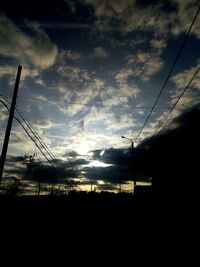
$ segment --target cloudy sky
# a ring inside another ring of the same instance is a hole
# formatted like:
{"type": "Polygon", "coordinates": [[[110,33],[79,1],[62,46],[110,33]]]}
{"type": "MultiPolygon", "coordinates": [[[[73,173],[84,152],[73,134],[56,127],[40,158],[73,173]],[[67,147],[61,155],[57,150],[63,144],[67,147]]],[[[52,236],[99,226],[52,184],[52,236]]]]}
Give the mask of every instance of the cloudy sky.
{"type": "MultiPolygon", "coordinates": [[[[194,17],[198,9],[199,1],[191,0],[164,0],[160,1],[134,0],[70,0],[14,1],[1,1],[0,8],[0,93],[11,99],[18,64],[23,67],[17,103],[20,109],[26,118],[48,146],[53,155],[66,163],[70,162],[80,167],[83,163],[88,164],[84,172],[89,172],[88,178],[93,176],[92,171],[104,170],[104,179],[98,177],[99,183],[103,186],[112,186],[113,178],[109,181],[108,171],[112,164],[99,163],[99,158],[95,161],[94,151],[113,151],[131,146],[129,140],[121,139],[122,135],[132,138],[136,137],[148,115],[169,72],[180,46],[184,39],[194,17]]],[[[185,87],[200,64],[200,15],[199,15],[172,74],[145,128],[137,140],[136,145],[154,133],[162,121],[163,117],[176,100],[180,93],[185,87]]],[[[9,156],[19,156],[36,153],[42,158],[36,147],[27,135],[18,122],[14,121],[8,152],[9,156]]],[[[198,74],[189,89],[184,95],[169,119],[179,114],[184,110],[200,102],[200,75],[198,74]]],[[[2,147],[8,112],[4,105],[0,102],[0,147],[2,147]]]]}

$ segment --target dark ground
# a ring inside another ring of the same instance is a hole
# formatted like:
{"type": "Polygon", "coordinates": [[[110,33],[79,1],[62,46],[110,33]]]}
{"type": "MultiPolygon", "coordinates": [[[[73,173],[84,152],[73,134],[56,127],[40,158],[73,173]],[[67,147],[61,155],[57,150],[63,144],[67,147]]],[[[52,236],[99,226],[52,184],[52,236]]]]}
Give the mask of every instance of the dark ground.
{"type": "MultiPolygon", "coordinates": [[[[1,216],[0,220],[1,244],[7,252],[18,250],[18,260],[20,255],[24,260],[27,255],[29,256],[29,263],[35,260],[38,266],[41,257],[50,261],[54,260],[54,265],[59,266],[63,263],[58,264],[60,258],[69,264],[69,257],[73,262],[72,267],[80,260],[84,266],[90,260],[94,266],[98,265],[103,266],[108,264],[108,258],[112,263],[121,264],[123,266],[132,265],[139,258],[139,265],[146,261],[149,264],[157,262],[163,265],[164,262],[169,264],[180,258],[185,256],[189,248],[195,249],[198,240],[199,224],[199,212],[198,205],[186,198],[184,199],[156,196],[151,193],[147,193],[135,195],[129,194],[115,194],[103,193],[99,194],[91,193],[72,193],[66,196],[27,196],[15,197],[1,196],[0,201],[0,208],[1,216]],[[93,263],[92,256],[95,261],[93,263]]],[[[13,257],[10,253],[6,259],[8,264],[10,259],[13,257]]]]}
{"type": "Polygon", "coordinates": [[[71,192],[70,194],[61,196],[50,195],[42,196],[22,196],[18,197],[12,196],[0,196],[0,208],[2,217],[14,220],[23,218],[27,219],[53,222],[58,223],[76,223],[78,221],[80,224],[92,220],[98,222],[107,220],[108,221],[129,225],[134,224],[144,224],[149,225],[154,223],[158,220],[171,220],[180,219],[185,220],[189,217],[196,215],[198,208],[198,204],[196,199],[190,199],[185,196],[185,198],[177,196],[170,196],[154,195],[150,190],[147,192],[141,192],[136,195],[124,193],[117,194],[104,192],[100,193],[88,192],[90,193],[80,192],[71,192]]]}

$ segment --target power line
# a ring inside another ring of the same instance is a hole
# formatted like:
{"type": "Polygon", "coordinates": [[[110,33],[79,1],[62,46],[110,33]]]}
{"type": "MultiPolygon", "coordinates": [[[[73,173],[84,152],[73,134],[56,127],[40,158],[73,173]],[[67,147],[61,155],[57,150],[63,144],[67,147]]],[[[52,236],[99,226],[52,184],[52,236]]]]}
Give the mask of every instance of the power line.
{"type": "Polygon", "coordinates": [[[26,119],[21,111],[17,105],[17,109],[16,110],[19,115],[25,124],[29,129],[34,136],[41,145],[46,151],[48,154],[52,159],[53,161],[54,159],[54,157],[52,153],[51,153],[46,145],[39,135],[33,128],[31,125],[26,119]]]}
{"type": "MultiPolygon", "coordinates": [[[[44,142],[38,134],[33,128],[29,122],[27,122],[24,116],[20,110],[19,111],[19,107],[16,107],[16,110],[19,115],[25,124],[34,136],[34,139],[19,119],[15,115],[14,117],[22,127],[25,131],[26,133],[29,137],[34,143],[41,153],[54,169],[56,169],[57,173],[62,174],[63,177],[66,177],[65,176],[64,172],[63,175],[60,170],[55,167],[52,163],[52,162],[53,161],[56,166],[60,168],[64,167],[58,163],[44,142]],[[49,159],[42,150],[41,147],[40,146],[43,148],[51,159],[53,160],[51,161],[49,159]],[[36,140],[39,141],[40,147],[36,141],[36,140]]],[[[8,103],[9,103],[9,100],[4,95],[0,94],[1,97],[8,103]]],[[[1,100],[0,101],[5,107],[6,107],[8,111],[10,111],[7,105],[1,100]]],[[[66,180],[70,185],[71,187],[72,185],[73,184],[68,182],[70,181],[66,180]]],[[[77,187],[81,190],[78,186],[77,187]]]]}
{"type": "Polygon", "coordinates": [[[5,107],[9,112],[9,109],[7,105],[1,100],[0,101],[5,107]]]}
{"type": "MultiPolygon", "coordinates": [[[[53,154],[51,153],[46,145],[35,130],[33,128],[30,123],[26,120],[23,114],[20,110],[18,106],[16,104],[16,110],[19,115],[25,124],[29,129],[34,136],[39,142],[51,158],[53,160],[55,160],[53,154]]],[[[2,97],[9,103],[8,99],[3,95],[1,93],[0,96],[2,97]]],[[[4,102],[0,100],[6,107],[8,110],[9,111],[8,107],[6,106],[4,102]]]]}
{"type": "MultiPolygon", "coordinates": [[[[45,158],[53,168],[56,172],[59,175],[63,176],[64,179],[65,177],[65,175],[64,177],[60,170],[53,165],[51,160],[48,159],[48,158],[42,150],[34,139],[29,133],[22,123],[21,122],[15,115],[14,117],[25,131],[26,133],[29,137],[34,143],[39,150],[45,158]]],[[[72,185],[72,184],[68,182],[70,181],[66,180],[71,187],[72,185]]]]}
{"type": "Polygon", "coordinates": [[[172,73],[179,58],[182,52],[187,40],[190,33],[195,22],[200,11],[200,6],[199,6],[197,11],[195,15],[187,33],[180,47],[173,63],[168,74],[166,79],[163,84],[154,104],[153,105],[143,125],[137,135],[134,141],[135,143],[139,137],[144,129],[148,121],[151,116],[153,111],[159,100],[164,89],[165,88],[168,81],[172,73]]]}
{"type": "MultiPolygon", "coordinates": [[[[49,156],[55,164],[57,167],[62,169],[64,166],[57,161],[54,156],[51,152],[47,146],[36,131],[35,131],[31,125],[26,119],[23,114],[20,110],[18,106],[17,105],[17,110],[16,108],[17,113],[18,113],[25,124],[34,136],[39,143],[49,156]]],[[[63,175],[64,176],[65,176],[64,172],[63,175]]]]}
{"type": "Polygon", "coordinates": [[[165,123],[167,119],[172,112],[175,108],[178,103],[186,91],[187,89],[188,91],[188,89],[196,76],[199,72],[200,71],[200,67],[198,67],[192,77],[189,82],[185,88],[181,93],[177,99],[168,112],[164,118],[162,123],[159,127],[155,132],[152,137],[156,135],[165,123]]]}
{"type": "MultiPolygon", "coordinates": [[[[26,133],[29,137],[34,143],[45,158],[51,165],[53,167],[54,167],[51,162],[48,158],[44,153],[37,143],[34,139],[29,133],[22,123],[21,122],[15,115],[14,117],[22,127],[25,131],[26,133]]],[[[1,100],[0,101],[5,107],[6,107],[8,111],[10,111],[7,105],[1,100]]]]}
{"type": "Polygon", "coordinates": [[[0,92],[0,97],[2,97],[7,103],[11,104],[12,100],[11,102],[11,99],[10,99],[1,93],[0,92]]]}

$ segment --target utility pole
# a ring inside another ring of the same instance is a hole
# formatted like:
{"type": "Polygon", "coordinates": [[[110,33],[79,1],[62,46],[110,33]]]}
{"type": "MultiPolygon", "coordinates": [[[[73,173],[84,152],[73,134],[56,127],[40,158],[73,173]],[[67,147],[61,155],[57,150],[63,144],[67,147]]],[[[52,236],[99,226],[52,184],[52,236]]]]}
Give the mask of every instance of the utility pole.
{"type": "Polygon", "coordinates": [[[91,181],[91,193],[93,190],[93,183],[91,181]]]}
{"type": "Polygon", "coordinates": [[[18,90],[20,79],[22,67],[23,66],[19,65],[18,68],[15,85],[13,95],[12,101],[10,109],[9,116],[7,124],[7,126],[5,134],[4,141],[2,149],[1,157],[0,162],[0,183],[1,185],[3,174],[4,166],[7,152],[10,135],[14,114],[16,102],[18,90]]]}
{"type": "MultiPolygon", "coordinates": [[[[125,137],[126,136],[122,136],[120,137],[131,141],[131,151],[133,159],[134,157],[134,152],[135,154],[134,145],[133,139],[125,137]]],[[[134,172],[133,183],[133,193],[134,193],[136,186],[136,175],[134,172]]]]}
{"type": "MultiPolygon", "coordinates": [[[[133,184],[133,193],[135,193],[136,183],[136,173],[134,170],[133,184]]],[[[131,148],[132,154],[133,160],[134,158],[135,154],[134,156],[135,153],[133,139],[131,142],[131,148]]]]}
{"type": "Polygon", "coordinates": [[[119,182],[119,193],[123,192],[122,191],[121,182],[119,182]]]}

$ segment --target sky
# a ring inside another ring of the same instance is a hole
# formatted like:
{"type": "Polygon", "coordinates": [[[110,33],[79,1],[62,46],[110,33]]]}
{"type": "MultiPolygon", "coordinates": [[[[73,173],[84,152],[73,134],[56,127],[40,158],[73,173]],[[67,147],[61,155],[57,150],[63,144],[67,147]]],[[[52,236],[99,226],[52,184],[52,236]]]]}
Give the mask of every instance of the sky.
{"type": "MultiPolygon", "coordinates": [[[[72,166],[80,170],[81,176],[78,180],[82,188],[92,181],[96,184],[97,189],[106,190],[117,190],[119,181],[123,181],[124,190],[131,190],[132,186],[130,177],[124,177],[116,161],[103,161],[97,154],[113,155],[113,151],[117,153],[126,154],[131,144],[131,140],[121,139],[122,135],[134,140],[144,123],[160,91],[200,4],[197,0],[165,0],[161,1],[133,0],[70,0],[16,1],[1,1],[0,8],[0,93],[11,99],[18,65],[23,67],[20,83],[17,104],[27,120],[37,132],[55,157],[67,168],[72,166]]],[[[137,146],[158,129],[165,115],[185,87],[200,64],[200,14],[196,20],[183,50],[171,76],[147,124],[134,145],[137,146]]],[[[10,163],[15,162],[13,168],[24,168],[15,159],[26,154],[30,155],[36,153],[41,160],[46,161],[18,122],[14,120],[8,149],[7,170],[11,170],[10,163]]],[[[189,108],[200,102],[200,74],[197,74],[189,89],[183,96],[169,118],[169,122],[189,108]]],[[[8,112],[4,105],[0,102],[0,150],[2,146],[8,116],[8,112]]]]}

